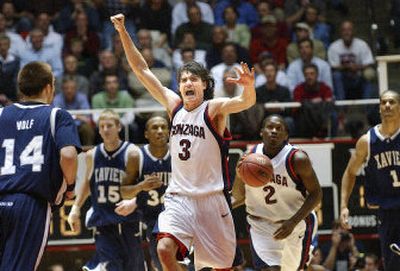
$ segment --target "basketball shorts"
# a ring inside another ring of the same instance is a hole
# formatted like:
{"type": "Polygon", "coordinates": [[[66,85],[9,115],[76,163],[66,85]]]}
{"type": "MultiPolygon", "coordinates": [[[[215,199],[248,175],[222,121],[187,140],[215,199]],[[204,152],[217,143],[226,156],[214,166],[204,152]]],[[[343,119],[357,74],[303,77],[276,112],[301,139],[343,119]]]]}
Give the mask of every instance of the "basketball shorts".
{"type": "Polygon", "coordinates": [[[163,236],[164,234],[171,235],[178,243],[181,259],[187,255],[181,255],[188,251],[192,244],[194,248],[195,269],[199,270],[205,267],[215,268],[219,269],[232,267],[235,255],[236,245],[236,235],[232,215],[226,199],[223,192],[197,197],[174,194],[165,194],[165,210],[159,216],[158,220],[159,236],[163,236]]]}
{"type": "Polygon", "coordinates": [[[396,254],[390,250],[390,244],[395,243],[400,244],[400,209],[389,209],[387,210],[383,209],[379,209],[378,213],[379,221],[379,225],[378,229],[381,247],[381,251],[384,259],[384,264],[385,270],[392,271],[399,270],[400,262],[400,256],[396,254]]]}
{"type": "Polygon", "coordinates": [[[41,200],[26,194],[11,194],[7,195],[0,195],[0,271],[21,270],[36,270],[42,257],[47,241],[50,222],[51,208],[46,200],[41,200]]]}
{"type": "Polygon", "coordinates": [[[274,223],[265,219],[248,216],[247,220],[250,225],[250,232],[253,261],[254,266],[258,269],[265,268],[269,266],[281,266],[281,270],[284,271],[305,270],[311,258],[313,248],[312,245],[312,241],[317,231],[317,221],[315,213],[311,213],[307,218],[299,223],[288,237],[282,240],[275,240],[273,237],[274,232],[279,228],[281,224],[274,223]]]}

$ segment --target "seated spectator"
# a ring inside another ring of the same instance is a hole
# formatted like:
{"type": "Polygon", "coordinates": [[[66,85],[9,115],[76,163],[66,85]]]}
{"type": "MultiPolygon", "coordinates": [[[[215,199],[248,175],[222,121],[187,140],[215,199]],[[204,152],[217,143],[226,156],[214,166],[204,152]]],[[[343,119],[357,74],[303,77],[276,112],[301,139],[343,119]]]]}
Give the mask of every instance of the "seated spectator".
{"type": "Polygon", "coordinates": [[[330,45],[331,39],[331,29],[329,25],[325,23],[320,21],[320,13],[319,8],[315,5],[311,4],[306,6],[304,20],[307,25],[311,28],[312,32],[312,36],[314,39],[322,41],[326,49],[330,45]]]}
{"type": "MultiPolygon", "coordinates": [[[[265,75],[264,69],[267,64],[271,64],[276,65],[276,64],[270,53],[267,52],[260,54],[259,59],[260,59],[258,63],[256,71],[255,86],[256,88],[261,86],[267,83],[267,79],[265,75]]],[[[289,81],[285,72],[286,71],[280,70],[278,69],[275,81],[280,85],[284,87],[289,88],[289,81]]]]}
{"type": "MultiPolygon", "coordinates": [[[[227,41],[228,35],[225,28],[221,26],[214,26],[212,32],[212,46],[207,51],[206,56],[206,60],[207,68],[211,69],[214,66],[222,62],[222,58],[221,57],[222,53],[222,49],[227,41]]],[[[242,61],[246,63],[251,64],[251,62],[248,50],[244,48],[237,44],[235,44],[236,50],[238,57],[239,61],[242,61]]]]}
{"type": "Polygon", "coordinates": [[[173,36],[180,25],[188,22],[189,20],[188,13],[188,8],[194,5],[196,5],[200,8],[201,16],[202,20],[207,23],[212,24],[210,25],[214,24],[214,14],[212,9],[209,4],[201,1],[193,0],[185,0],[175,4],[173,7],[172,13],[171,32],[173,36]]]}
{"type": "Polygon", "coordinates": [[[286,49],[288,44],[286,40],[278,37],[277,30],[277,21],[275,17],[271,15],[262,18],[261,36],[252,36],[250,47],[250,53],[251,59],[253,63],[257,63],[259,55],[264,52],[270,52],[272,56],[278,65],[279,69],[284,69],[286,65],[286,49]]]}
{"type": "Polygon", "coordinates": [[[196,42],[196,40],[193,34],[194,33],[186,32],[188,33],[184,33],[182,41],[179,49],[175,49],[172,56],[173,68],[174,69],[176,70],[180,68],[183,64],[182,56],[180,47],[181,48],[189,48],[193,49],[195,54],[194,55],[195,61],[203,65],[204,66],[206,66],[205,57],[206,59],[206,51],[201,49],[197,49],[196,42]]]}
{"type": "MultiPolygon", "coordinates": [[[[131,70],[128,74],[128,83],[133,95],[135,99],[136,105],[137,107],[154,106],[159,106],[159,104],[151,95],[137,78],[131,70]]],[[[171,74],[172,74],[171,70],[166,67],[162,62],[154,58],[152,50],[148,48],[141,49],[141,53],[147,64],[150,69],[160,81],[163,86],[169,86],[171,82],[171,74]]]]}
{"type": "Polygon", "coordinates": [[[63,68],[60,51],[49,48],[43,48],[44,35],[41,29],[36,28],[31,31],[29,35],[32,45],[33,46],[22,51],[20,56],[21,64],[20,66],[22,67],[26,64],[33,61],[42,61],[48,63],[51,67],[53,72],[56,77],[61,75],[63,71],[63,68]]]}
{"type": "Polygon", "coordinates": [[[200,49],[207,50],[211,45],[211,38],[210,34],[212,30],[212,25],[202,20],[200,8],[196,5],[191,5],[187,10],[189,21],[180,25],[176,30],[174,38],[174,48],[180,47],[183,37],[184,33],[188,33],[188,32],[193,34],[196,40],[197,48],[200,49]]]}
{"type": "MultiPolygon", "coordinates": [[[[292,102],[291,95],[289,91],[286,87],[279,85],[276,80],[278,71],[277,67],[274,63],[270,62],[263,65],[263,71],[266,78],[267,79],[265,84],[256,88],[256,103],[264,105],[266,103],[288,102],[292,102]]],[[[283,116],[289,128],[289,134],[293,136],[294,130],[294,122],[292,117],[290,108],[285,109],[283,108],[274,108],[272,109],[264,109],[264,115],[263,119],[268,116],[272,114],[279,114],[283,116]]]]}
{"type": "Polygon", "coordinates": [[[301,137],[314,138],[314,137],[323,138],[330,135],[328,130],[330,125],[335,128],[331,128],[331,134],[335,134],[336,120],[336,115],[332,107],[333,95],[332,90],[324,82],[318,81],[318,73],[319,73],[317,65],[313,64],[306,64],[303,69],[305,80],[306,81],[296,86],[293,93],[294,101],[302,103],[302,106],[296,115],[297,134],[301,137]]]}
{"type": "Polygon", "coordinates": [[[298,47],[298,41],[300,41],[306,39],[311,39],[313,44],[313,55],[321,59],[325,60],[326,58],[326,50],[323,43],[319,40],[311,38],[312,35],[310,27],[305,23],[297,23],[295,27],[294,34],[295,32],[295,37],[294,41],[289,44],[287,48],[287,59],[289,64],[295,60],[296,59],[300,57],[300,53],[298,47]]]}
{"type": "Polygon", "coordinates": [[[285,17],[289,27],[293,26],[298,22],[299,22],[304,18],[306,9],[309,4],[312,4],[318,7],[320,12],[320,20],[325,19],[326,9],[326,0],[304,0],[300,1],[296,0],[285,0],[284,13],[285,11],[285,17]]]}
{"type": "MultiPolygon", "coordinates": [[[[23,16],[19,16],[16,11],[15,3],[13,2],[17,2],[14,0],[3,0],[5,1],[1,1],[1,14],[3,14],[6,20],[6,27],[7,31],[20,34],[24,37],[29,33],[33,26],[33,24],[29,17],[23,16]]],[[[26,1],[22,1],[24,2],[24,6],[26,5],[26,1]]]]}
{"type": "Polygon", "coordinates": [[[220,97],[223,91],[224,83],[223,85],[223,80],[224,72],[227,70],[233,70],[231,71],[235,73],[235,69],[233,68],[237,68],[241,67],[238,61],[235,45],[232,43],[226,43],[222,51],[222,62],[211,68],[210,73],[214,79],[215,83],[214,89],[215,91],[214,95],[217,97],[220,97]]]}
{"type": "Polygon", "coordinates": [[[227,0],[218,0],[214,8],[215,22],[216,25],[224,25],[224,19],[223,14],[226,7],[233,4],[234,8],[238,11],[239,16],[238,17],[238,23],[245,24],[250,28],[254,27],[259,21],[258,13],[255,7],[250,3],[246,1],[242,0],[233,1],[227,0]]]}
{"type": "Polygon", "coordinates": [[[289,81],[289,89],[293,92],[294,88],[300,83],[304,82],[303,68],[305,65],[313,63],[318,67],[318,80],[326,84],[332,89],[333,85],[332,81],[331,68],[327,62],[313,55],[313,41],[309,39],[305,39],[298,42],[298,46],[300,54],[300,58],[293,61],[289,66],[287,70],[287,74],[289,81]]]}
{"type": "Polygon", "coordinates": [[[358,270],[360,271],[378,271],[379,267],[379,259],[375,254],[371,253],[367,253],[364,257],[365,264],[363,269],[358,270]]]}
{"type": "Polygon", "coordinates": [[[66,33],[76,27],[75,22],[75,18],[79,13],[84,12],[87,16],[89,29],[92,31],[99,32],[101,29],[100,18],[97,10],[86,1],[82,0],[69,0],[62,8],[59,13],[59,14],[55,19],[54,23],[55,29],[58,33],[62,33],[62,34],[66,33]]]}
{"type": "Polygon", "coordinates": [[[81,12],[75,15],[75,27],[69,30],[65,35],[65,44],[64,53],[71,53],[68,50],[70,47],[71,40],[78,38],[83,42],[83,49],[82,53],[85,57],[92,58],[97,58],[100,48],[100,39],[96,32],[90,30],[88,22],[88,18],[85,12],[81,12]]]}
{"type": "MultiPolygon", "coordinates": [[[[53,101],[53,105],[60,108],[67,110],[81,110],[90,109],[89,103],[87,97],[84,93],[81,93],[77,87],[76,81],[72,78],[64,78],[62,82],[62,91],[56,95],[53,101]]],[[[79,135],[82,145],[86,146],[90,146],[94,144],[95,134],[90,115],[75,115],[74,113],[73,117],[78,130],[79,135]]]]}
{"type": "MultiPolygon", "coordinates": [[[[118,77],[116,74],[104,74],[104,89],[92,97],[92,108],[95,109],[120,108],[133,108],[135,104],[133,99],[127,90],[120,89],[118,77]]],[[[121,115],[121,124],[126,127],[132,124],[135,118],[134,112],[128,112],[121,115]]],[[[99,114],[94,114],[93,118],[97,124],[99,114]]]]}
{"type": "MultiPolygon", "coordinates": [[[[168,47],[157,47],[153,45],[154,43],[152,38],[151,31],[147,29],[140,29],[137,34],[138,44],[138,48],[142,49],[147,48],[151,49],[153,54],[155,58],[164,63],[164,65],[168,67],[168,68],[172,68],[172,61],[170,53],[168,47]]],[[[118,33],[115,37],[119,37],[118,33]]],[[[124,57],[125,57],[125,53],[123,52],[124,57]]]]}
{"type": "Polygon", "coordinates": [[[331,44],[328,50],[328,59],[330,64],[333,69],[333,77],[335,94],[336,100],[370,98],[372,95],[372,84],[370,81],[374,79],[376,75],[374,68],[373,70],[374,59],[371,50],[366,42],[358,38],[354,37],[353,30],[353,23],[350,21],[344,21],[341,25],[341,38],[331,44]]]}
{"type": "Polygon", "coordinates": [[[5,17],[1,12],[0,15],[0,34],[2,35],[6,35],[10,40],[10,48],[9,52],[15,56],[19,56],[26,46],[26,43],[19,34],[9,31],[6,28],[6,21],[5,17]]]}
{"type": "Polygon", "coordinates": [[[356,258],[359,256],[359,252],[355,242],[354,236],[347,230],[341,228],[339,221],[335,220],[333,224],[330,248],[328,248],[327,255],[323,264],[326,269],[331,270],[343,271],[352,270],[354,264],[351,260],[352,256],[356,258]]]}
{"type": "Polygon", "coordinates": [[[169,4],[167,0],[149,0],[144,3],[141,9],[140,16],[140,29],[156,30],[161,33],[166,35],[167,41],[172,42],[171,29],[170,27],[172,22],[172,8],[170,4],[169,4]]]}
{"type": "Polygon", "coordinates": [[[249,47],[251,35],[249,28],[246,24],[241,24],[237,22],[238,17],[238,13],[236,9],[232,6],[229,6],[225,8],[224,13],[224,23],[225,21],[224,27],[228,35],[227,41],[233,42],[238,44],[244,48],[248,49],[249,47]]]}
{"type": "Polygon", "coordinates": [[[0,95],[3,95],[2,100],[3,100],[2,104],[7,103],[6,101],[10,100],[15,101],[17,100],[17,76],[19,71],[20,65],[19,58],[10,53],[10,38],[4,34],[0,34],[0,95]]]}
{"type": "Polygon", "coordinates": [[[93,72],[97,67],[97,58],[95,59],[88,57],[83,54],[84,46],[84,42],[79,38],[72,38],[69,47],[69,49],[65,49],[72,55],[76,58],[78,62],[77,67],[77,73],[86,77],[89,78],[93,72]]]}
{"type": "Polygon", "coordinates": [[[88,97],[89,91],[89,82],[87,78],[85,76],[78,74],[77,70],[78,68],[78,61],[74,55],[66,55],[64,58],[64,70],[63,74],[56,78],[55,86],[56,90],[56,94],[57,93],[61,92],[62,87],[62,83],[64,79],[65,78],[69,78],[74,80],[76,84],[77,89],[88,97]]]}
{"type": "Polygon", "coordinates": [[[91,97],[102,89],[102,87],[104,84],[104,79],[106,74],[117,74],[119,81],[119,87],[126,90],[128,89],[127,76],[125,72],[122,67],[118,63],[116,58],[113,52],[109,50],[102,50],[99,55],[99,70],[92,73],[89,80],[90,84],[89,88],[90,90],[90,97],[91,97]]]}

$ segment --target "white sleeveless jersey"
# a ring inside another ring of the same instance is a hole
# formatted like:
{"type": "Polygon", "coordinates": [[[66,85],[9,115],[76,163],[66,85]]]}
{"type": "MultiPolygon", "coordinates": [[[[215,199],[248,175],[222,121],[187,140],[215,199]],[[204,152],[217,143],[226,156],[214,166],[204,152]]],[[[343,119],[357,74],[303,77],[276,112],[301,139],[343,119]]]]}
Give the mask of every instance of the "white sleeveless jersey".
{"type": "MultiPolygon", "coordinates": [[[[294,153],[298,150],[288,143],[271,161],[274,169],[274,177],[272,181],[263,187],[252,187],[245,184],[245,190],[246,196],[245,201],[247,212],[248,214],[275,222],[288,219],[300,209],[304,202],[307,194],[306,190],[301,180],[296,175],[293,169],[291,162],[294,153]]],[[[264,144],[258,144],[253,148],[252,152],[263,154],[263,150],[264,144]]]]}
{"type": "Polygon", "coordinates": [[[191,111],[187,111],[181,104],[174,112],[172,119],[172,124],[170,134],[170,142],[171,164],[172,173],[170,183],[167,189],[166,193],[177,193],[185,195],[197,196],[209,194],[221,191],[225,188],[230,188],[227,159],[228,147],[228,141],[230,138],[229,130],[225,130],[224,136],[227,138],[222,138],[212,126],[208,113],[208,101],[204,101],[199,107],[191,111]]]}

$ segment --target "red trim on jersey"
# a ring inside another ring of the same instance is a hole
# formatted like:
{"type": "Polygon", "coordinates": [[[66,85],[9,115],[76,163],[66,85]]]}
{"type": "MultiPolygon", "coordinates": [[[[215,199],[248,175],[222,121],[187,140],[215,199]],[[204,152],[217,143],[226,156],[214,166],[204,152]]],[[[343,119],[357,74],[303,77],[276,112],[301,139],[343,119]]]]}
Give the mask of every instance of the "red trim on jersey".
{"type": "Polygon", "coordinates": [[[304,269],[306,266],[309,260],[310,255],[309,254],[310,249],[313,236],[313,229],[315,221],[314,220],[314,224],[311,217],[313,215],[311,214],[305,219],[306,225],[306,235],[305,233],[306,243],[304,247],[303,245],[303,247],[299,269],[304,269]]]}
{"type": "Polygon", "coordinates": [[[296,177],[297,180],[301,180],[301,179],[297,174],[294,169],[293,162],[292,162],[294,154],[298,151],[300,150],[294,149],[289,155],[288,160],[288,164],[290,172],[291,175],[295,177],[296,177]]]}
{"type": "Polygon", "coordinates": [[[184,244],[177,238],[173,235],[169,233],[161,232],[160,231],[157,235],[157,241],[158,241],[163,238],[168,238],[173,239],[178,246],[178,250],[176,256],[176,258],[180,261],[181,261],[187,256],[188,252],[188,250],[184,244]]]}
{"type": "Polygon", "coordinates": [[[221,268],[223,269],[218,268],[214,268],[213,270],[218,271],[230,271],[233,269],[231,268],[221,268]]]}
{"type": "Polygon", "coordinates": [[[221,140],[232,140],[232,136],[229,130],[225,127],[225,129],[223,133],[223,135],[220,135],[217,129],[214,125],[213,121],[212,121],[208,112],[209,105],[207,104],[205,111],[205,116],[207,117],[208,121],[212,127],[212,128],[214,131],[218,136],[221,140]]]}

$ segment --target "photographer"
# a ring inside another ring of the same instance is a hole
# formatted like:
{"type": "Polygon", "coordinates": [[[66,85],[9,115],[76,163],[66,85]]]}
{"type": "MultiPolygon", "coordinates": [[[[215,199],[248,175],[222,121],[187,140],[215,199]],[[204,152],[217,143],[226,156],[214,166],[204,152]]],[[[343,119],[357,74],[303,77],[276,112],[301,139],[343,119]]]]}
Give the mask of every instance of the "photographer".
{"type": "Polygon", "coordinates": [[[355,240],[352,234],[345,230],[340,227],[340,221],[334,221],[333,225],[331,242],[331,246],[328,254],[323,264],[326,269],[336,271],[344,271],[351,270],[352,267],[359,254],[359,252],[355,244],[355,240]]]}

